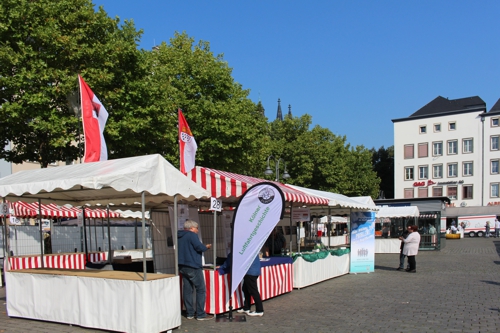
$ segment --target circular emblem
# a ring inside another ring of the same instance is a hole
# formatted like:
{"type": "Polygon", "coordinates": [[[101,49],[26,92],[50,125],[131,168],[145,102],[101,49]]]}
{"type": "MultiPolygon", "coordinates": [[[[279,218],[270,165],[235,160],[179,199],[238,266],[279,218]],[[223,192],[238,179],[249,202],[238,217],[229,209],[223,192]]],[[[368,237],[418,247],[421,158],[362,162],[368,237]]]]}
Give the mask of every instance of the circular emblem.
{"type": "Polygon", "coordinates": [[[188,134],[184,132],[181,132],[181,140],[186,143],[189,143],[191,141],[192,137],[188,134]]]}
{"type": "Polygon", "coordinates": [[[268,204],[272,202],[274,199],[275,195],[274,190],[270,187],[268,186],[260,191],[258,197],[260,201],[264,204],[268,204]]]}

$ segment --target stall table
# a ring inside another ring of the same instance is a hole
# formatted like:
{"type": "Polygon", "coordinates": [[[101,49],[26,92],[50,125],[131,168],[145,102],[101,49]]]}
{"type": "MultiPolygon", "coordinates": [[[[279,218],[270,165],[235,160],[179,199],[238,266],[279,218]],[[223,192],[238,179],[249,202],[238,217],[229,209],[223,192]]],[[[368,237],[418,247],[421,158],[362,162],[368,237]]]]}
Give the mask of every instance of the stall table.
{"type": "Polygon", "coordinates": [[[299,289],[325,280],[344,275],[349,273],[350,254],[348,249],[342,249],[338,250],[324,251],[318,253],[304,254],[298,254],[294,257],[293,270],[293,288],[299,289]]]}
{"type": "MultiPolygon", "coordinates": [[[[258,285],[262,300],[265,300],[283,294],[287,293],[293,290],[293,280],[292,257],[271,257],[261,260],[261,274],[258,280],[258,285]]],[[[229,311],[229,300],[230,274],[222,274],[215,270],[205,269],[204,274],[206,285],[206,312],[212,314],[220,314],[229,311]]],[[[242,307],[244,299],[242,290],[240,284],[233,295],[233,310],[242,307]]]]}
{"type": "Polygon", "coordinates": [[[379,237],[375,238],[375,253],[400,253],[401,240],[397,238],[377,238],[379,237]]]}
{"type": "Polygon", "coordinates": [[[179,277],[174,275],[160,274],[147,274],[147,281],[143,281],[143,273],[96,270],[33,269],[32,269],[6,271],[7,299],[7,316],[64,323],[85,327],[122,332],[155,333],[172,329],[181,326],[180,294],[179,289],[179,277]]]}

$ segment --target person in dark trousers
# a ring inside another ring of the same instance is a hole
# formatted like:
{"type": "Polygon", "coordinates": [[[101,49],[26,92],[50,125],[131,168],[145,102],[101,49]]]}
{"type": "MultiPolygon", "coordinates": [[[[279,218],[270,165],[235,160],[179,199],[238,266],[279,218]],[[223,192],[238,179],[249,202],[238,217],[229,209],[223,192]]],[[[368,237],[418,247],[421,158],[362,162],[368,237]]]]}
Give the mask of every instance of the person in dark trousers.
{"type": "MultiPolygon", "coordinates": [[[[406,256],[403,253],[404,245],[405,245],[404,241],[401,241],[400,250],[400,263],[398,268],[397,269],[398,271],[404,269],[404,261],[406,256]]],[[[408,237],[409,231],[410,226],[408,226],[406,230],[403,231],[400,235],[401,238],[402,236],[404,240],[405,239],[408,237]]]]}
{"type": "MultiPolygon", "coordinates": [[[[243,278],[243,282],[242,289],[244,296],[244,305],[242,309],[237,310],[238,313],[244,313],[250,316],[263,316],[264,312],[262,300],[260,294],[257,283],[259,277],[261,272],[261,266],[259,256],[257,255],[243,278]],[[252,297],[255,303],[255,311],[251,312],[251,299],[252,297]]],[[[227,273],[231,264],[231,258],[232,254],[230,253],[227,258],[223,265],[220,266],[219,271],[222,275],[223,274],[227,273]]]]}
{"type": "Polygon", "coordinates": [[[186,319],[194,319],[195,310],[193,306],[193,287],[196,291],[196,320],[206,320],[213,319],[214,315],[207,315],[205,311],[206,289],[202,269],[202,253],[211,248],[211,244],[204,245],[199,239],[198,234],[198,223],[191,220],[187,220],[184,224],[184,230],[178,230],[178,259],[179,271],[182,276],[183,289],[182,291],[184,303],[186,310],[186,319]]]}

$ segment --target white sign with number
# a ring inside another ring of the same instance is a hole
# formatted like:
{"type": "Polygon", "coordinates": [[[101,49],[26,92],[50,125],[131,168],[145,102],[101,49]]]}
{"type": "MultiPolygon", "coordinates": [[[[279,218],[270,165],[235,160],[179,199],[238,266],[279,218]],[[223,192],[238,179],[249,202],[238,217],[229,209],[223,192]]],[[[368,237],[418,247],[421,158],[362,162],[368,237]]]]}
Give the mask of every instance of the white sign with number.
{"type": "Polygon", "coordinates": [[[222,201],[216,198],[212,197],[211,196],[211,200],[210,209],[208,210],[215,211],[222,211],[222,201]]]}

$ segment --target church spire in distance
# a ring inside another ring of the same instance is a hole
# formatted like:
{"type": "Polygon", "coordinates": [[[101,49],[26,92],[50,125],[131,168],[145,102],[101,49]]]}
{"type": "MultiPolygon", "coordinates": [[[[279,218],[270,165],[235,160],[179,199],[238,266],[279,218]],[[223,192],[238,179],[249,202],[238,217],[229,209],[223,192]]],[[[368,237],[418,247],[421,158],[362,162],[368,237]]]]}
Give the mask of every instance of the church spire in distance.
{"type": "Polygon", "coordinates": [[[283,121],[283,117],[280,103],[280,99],[278,99],[278,104],[277,115],[276,119],[282,121],[283,121]]]}

